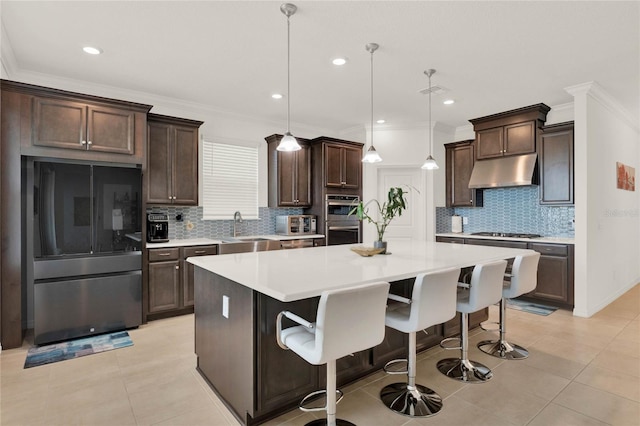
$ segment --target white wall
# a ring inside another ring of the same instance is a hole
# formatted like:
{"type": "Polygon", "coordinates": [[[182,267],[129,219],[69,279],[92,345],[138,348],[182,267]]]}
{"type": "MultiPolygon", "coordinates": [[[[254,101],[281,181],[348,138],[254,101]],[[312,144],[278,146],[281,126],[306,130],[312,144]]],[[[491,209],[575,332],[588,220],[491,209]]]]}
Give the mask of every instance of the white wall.
{"type": "Polygon", "coordinates": [[[640,132],[633,121],[601,87],[593,82],[565,89],[574,96],[575,114],[575,208],[576,216],[575,261],[575,315],[589,317],[603,308],[640,281],[640,187],[634,192],[616,189],[616,161],[636,168],[636,173],[640,172],[640,132]]]}
{"type": "MultiPolygon", "coordinates": [[[[420,168],[428,154],[428,135],[429,127],[426,123],[409,127],[393,126],[377,126],[374,130],[374,145],[383,159],[382,163],[372,164],[365,164],[363,168],[363,199],[367,201],[377,196],[377,168],[382,167],[398,166],[420,168]]],[[[433,239],[435,232],[435,206],[445,206],[445,155],[444,144],[454,141],[454,129],[434,122],[433,129],[433,150],[432,154],[440,168],[435,171],[423,171],[424,200],[426,215],[425,235],[420,235],[419,238],[433,239]]],[[[364,226],[363,241],[369,241],[375,239],[375,230],[373,225],[364,226]]],[[[370,143],[370,130],[366,130],[367,149],[370,143]]]]}

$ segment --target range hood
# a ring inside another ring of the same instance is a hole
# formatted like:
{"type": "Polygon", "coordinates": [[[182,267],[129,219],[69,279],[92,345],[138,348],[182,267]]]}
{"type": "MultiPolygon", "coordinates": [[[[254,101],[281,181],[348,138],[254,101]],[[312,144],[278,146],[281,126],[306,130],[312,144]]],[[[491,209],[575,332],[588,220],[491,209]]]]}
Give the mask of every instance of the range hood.
{"type": "Polygon", "coordinates": [[[535,169],[537,154],[533,153],[532,154],[509,156],[476,161],[470,178],[469,188],[491,188],[502,187],[523,186],[537,184],[536,179],[535,169]]]}

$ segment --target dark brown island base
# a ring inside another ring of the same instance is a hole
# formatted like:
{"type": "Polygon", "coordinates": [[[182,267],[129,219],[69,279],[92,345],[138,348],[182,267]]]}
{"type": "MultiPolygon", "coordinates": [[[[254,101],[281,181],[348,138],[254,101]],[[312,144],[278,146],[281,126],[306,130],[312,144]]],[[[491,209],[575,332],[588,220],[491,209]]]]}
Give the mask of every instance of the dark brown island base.
{"type": "MultiPolygon", "coordinates": [[[[186,260],[195,266],[195,348],[198,370],[242,424],[259,424],[295,407],[307,393],[325,388],[325,367],[312,366],[291,351],[281,349],[276,342],[276,316],[283,310],[288,310],[310,321],[315,321],[317,305],[323,291],[382,281],[391,282],[391,292],[410,298],[414,279],[418,274],[436,272],[452,268],[464,269],[482,263],[511,258],[532,251],[524,249],[489,247],[419,241],[398,241],[393,243],[393,254],[386,256],[361,257],[349,249],[352,245],[343,245],[307,248],[303,250],[283,250],[214,256],[193,256],[186,260]]],[[[341,386],[379,370],[390,360],[405,357],[408,344],[407,335],[387,328],[384,341],[377,346],[337,360],[337,384],[341,386]]],[[[459,333],[459,320],[455,319],[435,326],[420,334],[417,343],[418,351],[434,346],[444,338],[459,333]]],[[[470,322],[475,326],[488,318],[486,309],[472,315],[470,322]]],[[[294,326],[285,320],[283,327],[294,326]]]]}

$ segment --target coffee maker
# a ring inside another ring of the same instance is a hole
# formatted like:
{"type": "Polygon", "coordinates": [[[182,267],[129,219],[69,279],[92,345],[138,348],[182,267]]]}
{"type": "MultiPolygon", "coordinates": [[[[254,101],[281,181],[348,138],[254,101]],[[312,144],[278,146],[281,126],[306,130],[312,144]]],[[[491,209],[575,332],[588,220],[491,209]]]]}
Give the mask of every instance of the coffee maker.
{"type": "Polygon", "coordinates": [[[168,234],[168,215],[160,213],[147,213],[147,242],[154,243],[167,242],[169,241],[168,234]]]}

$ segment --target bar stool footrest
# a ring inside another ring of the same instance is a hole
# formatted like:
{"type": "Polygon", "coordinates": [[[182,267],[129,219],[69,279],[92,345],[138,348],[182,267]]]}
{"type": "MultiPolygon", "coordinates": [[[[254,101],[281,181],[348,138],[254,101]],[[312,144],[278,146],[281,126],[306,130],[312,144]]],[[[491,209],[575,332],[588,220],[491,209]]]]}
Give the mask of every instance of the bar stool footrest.
{"type": "Polygon", "coordinates": [[[479,326],[482,330],[492,332],[499,332],[500,330],[500,323],[496,321],[487,321],[483,323],[478,324],[480,325],[479,326]],[[498,326],[496,327],[491,327],[493,326],[498,326]]]}
{"type": "Polygon", "coordinates": [[[411,417],[427,417],[435,415],[441,410],[443,405],[441,397],[434,391],[422,385],[416,385],[412,387],[405,383],[394,383],[384,387],[380,392],[380,397],[385,406],[396,413],[411,417]]]}
{"type": "Polygon", "coordinates": [[[485,340],[478,343],[477,346],[481,351],[498,358],[509,360],[517,360],[526,359],[529,355],[528,350],[518,345],[510,343],[506,341],[494,340],[485,340]]]}
{"type": "Polygon", "coordinates": [[[408,368],[405,368],[407,369],[401,371],[389,370],[389,368],[397,364],[403,363],[407,363],[408,366],[408,360],[406,359],[395,359],[388,362],[384,365],[383,369],[385,373],[393,375],[395,374],[400,375],[404,375],[408,374],[408,368]]]}
{"type": "MultiPolygon", "coordinates": [[[[300,410],[305,412],[324,411],[326,410],[326,402],[323,406],[319,407],[315,407],[305,406],[305,404],[309,403],[321,398],[320,395],[324,395],[324,399],[326,400],[326,390],[323,389],[309,393],[301,400],[298,406],[300,410]]],[[[336,405],[340,402],[344,396],[342,391],[338,389],[336,391],[337,396],[336,401],[336,405]]]]}
{"type": "Polygon", "coordinates": [[[439,343],[440,347],[446,350],[460,350],[462,349],[461,342],[461,338],[459,337],[449,337],[451,338],[446,338],[444,339],[439,343]],[[455,341],[461,346],[452,347],[447,345],[447,343],[452,342],[455,341]]]}

